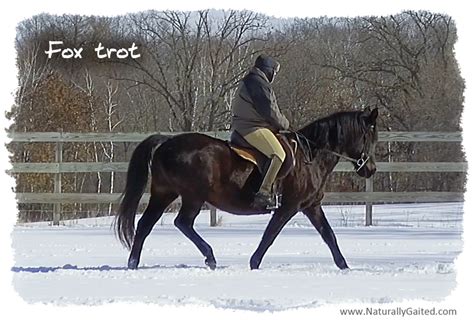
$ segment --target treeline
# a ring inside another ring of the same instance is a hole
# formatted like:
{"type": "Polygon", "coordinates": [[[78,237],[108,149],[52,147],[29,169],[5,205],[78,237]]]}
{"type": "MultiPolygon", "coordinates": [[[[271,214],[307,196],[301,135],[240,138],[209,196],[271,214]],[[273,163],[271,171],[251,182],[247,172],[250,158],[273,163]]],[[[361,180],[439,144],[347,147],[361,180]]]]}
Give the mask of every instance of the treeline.
{"type": "MultiPolygon", "coordinates": [[[[272,55],[281,62],[282,67],[275,82],[275,88],[281,109],[295,129],[335,111],[377,107],[380,111],[379,131],[460,131],[464,86],[454,54],[456,31],[455,23],[449,16],[427,12],[407,12],[385,17],[278,19],[248,11],[224,11],[207,10],[197,12],[149,11],[115,17],[37,15],[18,24],[16,43],[18,72],[18,87],[15,104],[8,116],[15,119],[11,132],[145,132],[168,131],[221,131],[229,129],[231,117],[231,101],[238,82],[261,52],[272,55]],[[107,48],[130,48],[134,42],[141,57],[134,59],[98,59],[94,49],[100,44],[107,48]],[[83,48],[80,58],[65,59],[56,53],[50,60],[45,53],[49,48],[51,41],[63,41],[54,48],[83,48]]],[[[463,191],[465,175],[456,173],[398,173],[386,174],[378,173],[375,182],[375,191],[463,191]]],[[[380,161],[463,161],[463,153],[460,144],[380,143],[376,155],[380,161]]],[[[94,161],[109,162],[128,161],[133,145],[108,143],[74,144],[64,144],[63,161],[94,161]]],[[[63,192],[121,192],[124,182],[124,174],[106,173],[63,174],[63,192]]],[[[13,162],[54,162],[53,145],[13,143],[10,147],[13,162]]],[[[48,192],[53,190],[52,175],[38,174],[18,174],[17,192],[48,192]]],[[[364,181],[351,174],[333,174],[327,190],[340,191],[354,191],[363,189],[364,181]]],[[[21,205],[23,211],[20,220],[45,219],[50,207],[38,205],[21,205]]],[[[108,206],[69,205],[66,211],[96,215],[112,211],[108,206]]]]}

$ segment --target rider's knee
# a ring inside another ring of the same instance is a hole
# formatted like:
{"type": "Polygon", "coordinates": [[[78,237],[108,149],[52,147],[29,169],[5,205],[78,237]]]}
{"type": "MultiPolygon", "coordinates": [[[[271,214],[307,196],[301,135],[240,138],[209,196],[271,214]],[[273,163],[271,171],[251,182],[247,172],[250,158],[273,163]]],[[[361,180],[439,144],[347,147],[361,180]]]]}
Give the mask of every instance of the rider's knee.
{"type": "Polygon", "coordinates": [[[283,163],[286,157],[286,154],[284,150],[282,148],[281,151],[275,151],[275,154],[274,152],[273,156],[278,158],[281,163],[283,163]]]}

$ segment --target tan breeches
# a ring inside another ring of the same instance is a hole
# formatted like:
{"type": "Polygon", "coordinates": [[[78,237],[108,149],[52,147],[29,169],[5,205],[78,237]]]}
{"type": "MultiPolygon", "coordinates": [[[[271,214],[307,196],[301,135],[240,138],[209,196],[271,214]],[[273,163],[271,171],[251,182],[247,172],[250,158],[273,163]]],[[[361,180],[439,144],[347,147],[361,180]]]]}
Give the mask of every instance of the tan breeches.
{"type": "Polygon", "coordinates": [[[270,130],[265,128],[261,128],[244,136],[244,139],[270,159],[270,164],[266,172],[260,187],[259,191],[271,194],[272,186],[283,163],[286,156],[285,152],[278,140],[270,130]]]}
{"type": "Polygon", "coordinates": [[[277,156],[280,160],[282,164],[285,159],[286,154],[280,143],[273,133],[269,129],[265,128],[260,128],[255,131],[248,134],[244,136],[245,140],[261,152],[266,156],[271,159],[273,155],[277,156]]]}

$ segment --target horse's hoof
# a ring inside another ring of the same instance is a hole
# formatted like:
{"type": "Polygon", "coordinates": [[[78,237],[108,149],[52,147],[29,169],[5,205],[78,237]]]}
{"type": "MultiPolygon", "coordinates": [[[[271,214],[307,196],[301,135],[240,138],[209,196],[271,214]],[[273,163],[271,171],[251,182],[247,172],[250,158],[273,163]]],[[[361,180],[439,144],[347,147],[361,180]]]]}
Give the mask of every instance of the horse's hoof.
{"type": "Polygon", "coordinates": [[[129,259],[128,264],[128,269],[133,269],[133,270],[137,269],[139,262],[137,259],[129,259]]]}
{"type": "Polygon", "coordinates": [[[205,263],[211,270],[215,270],[217,265],[216,266],[216,262],[215,259],[207,259],[206,258],[205,263]]]}
{"type": "Polygon", "coordinates": [[[254,270],[259,269],[260,263],[261,262],[254,259],[251,259],[250,262],[250,266],[251,270],[254,270]]]}
{"type": "Polygon", "coordinates": [[[336,262],[336,264],[338,267],[339,268],[342,270],[344,270],[349,269],[349,268],[345,260],[340,261],[336,262]]]}

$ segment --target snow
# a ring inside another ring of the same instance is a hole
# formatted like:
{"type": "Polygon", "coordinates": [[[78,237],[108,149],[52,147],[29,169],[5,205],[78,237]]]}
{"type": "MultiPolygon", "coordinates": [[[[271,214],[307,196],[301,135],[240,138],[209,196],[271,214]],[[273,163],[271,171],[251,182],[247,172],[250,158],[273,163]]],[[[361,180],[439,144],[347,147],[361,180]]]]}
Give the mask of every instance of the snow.
{"type": "Polygon", "coordinates": [[[193,244],[172,225],[174,214],[165,214],[146,241],[138,270],[126,270],[127,252],[115,238],[111,225],[112,218],[93,218],[64,222],[56,228],[47,223],[17,224],[12,233],[15,264],[12,268],[14,288],[27,303],[78,304],[97,305],[114,302],[156,303],[162,305],[194,305],[253,311],[278,311],[293,308],[310,308],[328,304],[359,301],[374,303],[389,303],[409,299],[441,301],[456,287],[456,268],[454,262],[461,250],[463,203],[445,203],[441,204],[411,204],[374,206],[374,227],[364,227],[363,206],[329,206],[323,207],[337,237],[341,250],[351,269],[342,272],[335,266],[328,248],[303,214],[297,214],[282,231],[264,258],[260,270],[250,271],[248,262],[258,244],[270,215],[244,217],[218,212],[220,227],[209,227],[209,214],[205,211],[197,218],[196,229],[213,248],[219,266],[214,272],[204,266],[204,259],[193,244]]]}

